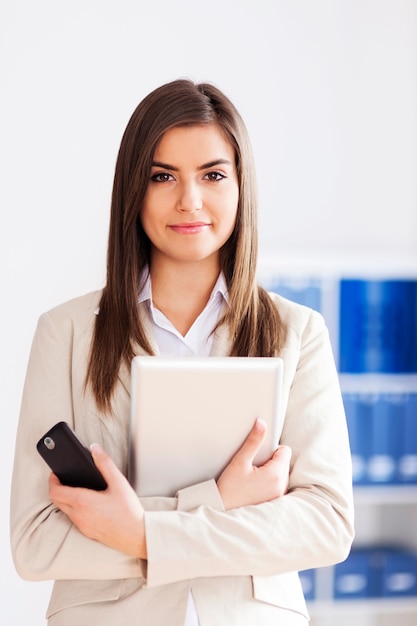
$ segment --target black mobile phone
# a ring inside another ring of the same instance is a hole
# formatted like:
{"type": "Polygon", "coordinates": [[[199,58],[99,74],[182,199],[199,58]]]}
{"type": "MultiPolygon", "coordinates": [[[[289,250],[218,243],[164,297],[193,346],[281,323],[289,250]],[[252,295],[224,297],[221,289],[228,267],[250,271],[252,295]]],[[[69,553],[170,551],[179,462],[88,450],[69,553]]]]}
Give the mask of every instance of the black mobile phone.
{"type": "Polygon", "coordinates": [[[47,432],[41,437],[36,446],[39,453],[52,470],[63,484],[74,487],[82,487],[97,490],[105,490],[107,485],[103,477],[95,465],[92,456],[90,452],[67,423],[61,421],[56,424],[47,432]]]}

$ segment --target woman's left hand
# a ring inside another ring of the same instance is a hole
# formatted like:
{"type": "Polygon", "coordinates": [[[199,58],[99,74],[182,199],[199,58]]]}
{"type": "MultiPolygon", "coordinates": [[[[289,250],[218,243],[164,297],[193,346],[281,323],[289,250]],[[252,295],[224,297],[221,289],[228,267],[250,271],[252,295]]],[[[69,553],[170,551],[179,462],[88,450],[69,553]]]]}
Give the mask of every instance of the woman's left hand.
{"type": "Polygon", "coordinates": [[[287,492],[289,483],[290,464],[292,451],[287,445],[280,445],[268,461],[259,467],[254,465],[254,459],[262,444],[266,435],[265,423],[261,420],[256,420],[254,426],[245,441],[217,480],[217,485],[226,510],[248,505],[260,504],[282,496],[287,492]]]}
{"type": "Polygon", "coordinates": [[[119,470],[112,460],[97,444],[93,444],[91,451],[95,464],[103,476],[108,486],[105,491],[98,491],[87,489],[70,487],[62,485],[56,475],[52,474],[49,481],[49,495],[54,504],[68,516],[81,533],[110,547],[138,558],[146,558],[146,543],[144,519],[144,510],[136,494],[125,477],[119,470]]]}

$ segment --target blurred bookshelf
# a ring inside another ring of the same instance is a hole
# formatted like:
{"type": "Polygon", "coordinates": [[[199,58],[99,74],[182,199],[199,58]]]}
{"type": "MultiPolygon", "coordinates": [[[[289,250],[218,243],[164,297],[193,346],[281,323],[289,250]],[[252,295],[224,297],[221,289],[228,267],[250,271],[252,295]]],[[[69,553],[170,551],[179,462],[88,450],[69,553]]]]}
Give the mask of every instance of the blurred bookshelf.
{"type": "Polygon", "coordinates": [[[310,613],[312,626],[349,625],[355,620],[355,626],[416,626],[417,620],[417,258],[391,258],[357,255],[307,255],[271,255],[260,260],[258,280],[266,289],[319,311],[325,317],[336,362],[345,408],[352,454],[356,537],[350,554],[345,562],[334,566],[299,573],[310,613]]]}

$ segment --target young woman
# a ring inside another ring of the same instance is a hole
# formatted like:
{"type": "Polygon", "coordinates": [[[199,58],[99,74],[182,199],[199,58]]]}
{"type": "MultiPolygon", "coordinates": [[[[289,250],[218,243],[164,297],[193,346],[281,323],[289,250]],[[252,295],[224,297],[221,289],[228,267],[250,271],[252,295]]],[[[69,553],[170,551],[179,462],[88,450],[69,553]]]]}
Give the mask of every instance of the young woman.
{"type": "Polygon", "coordinates": [[[244,124],[231,102],[216,87],[180,79],[156,89],[139,104],[125,130],[116,164],[107,263],[107,281],[104,289],[61,305],[40,317],[29,361],[18,431],[13,479],[11,524],[13,553],[17,570],[25,579],[55,579],[47,622],[52,626],[75,625],[208,626],[303,625],[308,618],[297,572],[341,561],[348,555],[353,535],[350,455],[341,394],[326,327],[320,314],[268,293],[256,285],[257,237],[255,178],[249,142],[244,124]],[[130,361],[136,354],[159,355],[281,356],[284,361],[284,422],[279,449],[263,467],[254,467],[253,460],[266,432],[262,422],[256,422],[246,441],[219,478],[179,491],[176,497],[137,498],[126,479],[128,440],[130,361]],[[94,459],[109,486],[103,493],[63,486],[36,453],[35,442],[58,420],[68,421],[85,442],[98,442],[91,447],[94,459]]]}

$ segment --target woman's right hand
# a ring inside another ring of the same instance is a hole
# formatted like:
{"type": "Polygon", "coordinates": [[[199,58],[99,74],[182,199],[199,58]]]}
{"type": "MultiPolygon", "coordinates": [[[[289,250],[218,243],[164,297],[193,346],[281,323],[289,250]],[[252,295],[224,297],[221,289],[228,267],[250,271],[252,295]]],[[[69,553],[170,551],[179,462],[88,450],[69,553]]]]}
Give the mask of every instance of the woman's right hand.
{"type": "Polygon", "coordinates": [[[264,421],[258,418],[247,438],[219,478],[217,484],[225,509],[228,510],[242,506],[262,503],[280,497],[286,493],[288,488],[291,454],[291,450],[288,446],[280,445],[269,460],[263,465],[258,467],[253,464],[254,459],[265,438],[266,428],[264,421]]]}
{"type": "Polygon", "coordinates": [[[147,559],[147,555],[144,516],[144,510],[139,499],[128,481],[105,451],[97,444],[92,444],[91,452],[96,465],[108,485],[104,491],[97,491],[90,489],[63,486],[55,475],[51,474],[49,481],[49,495],[54,504],[65,513],[82,534],[103,544],[137,558],[147,559]]]}

